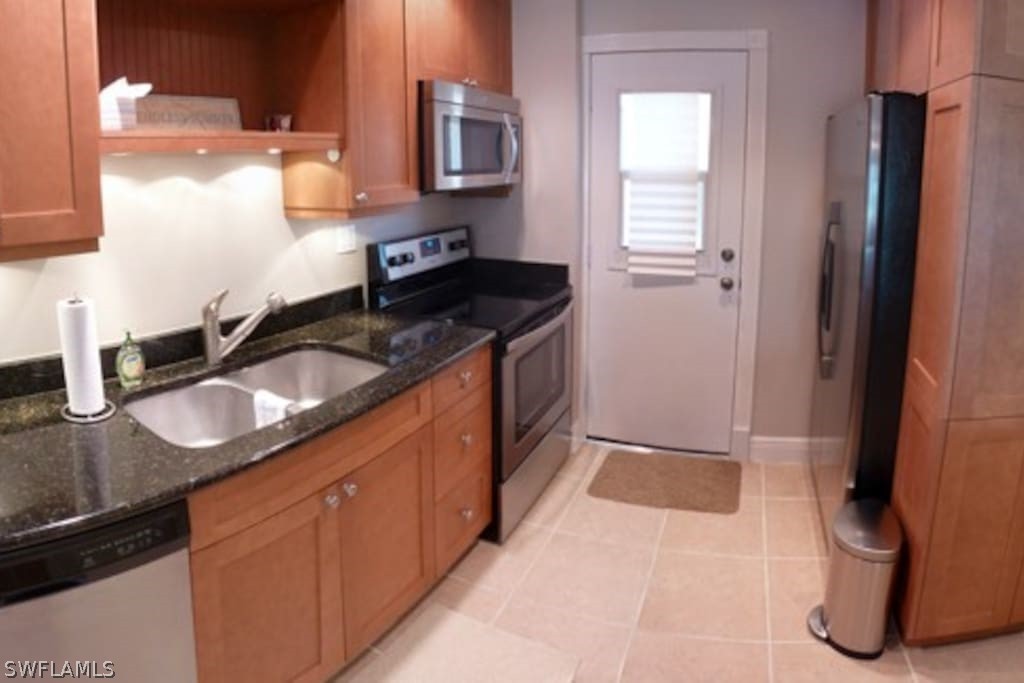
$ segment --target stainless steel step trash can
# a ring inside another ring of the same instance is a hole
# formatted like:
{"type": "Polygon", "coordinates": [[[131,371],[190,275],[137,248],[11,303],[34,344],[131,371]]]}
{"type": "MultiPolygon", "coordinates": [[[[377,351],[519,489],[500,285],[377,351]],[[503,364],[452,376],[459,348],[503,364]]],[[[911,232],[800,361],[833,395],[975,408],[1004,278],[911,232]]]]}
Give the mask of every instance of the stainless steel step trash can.
{"type": "Polygon", "coordinates": [[[833,523],[832,543],[824,604],[815,608],[808,618],[808,626],[814,635],[842,653],[854,657],[868,659],[880,657],[884,650],[894,576],[903,540],[902,530],[896,516],[888,506],[878,500],[857,500],[846,503],[837,514],[833,523]]]}

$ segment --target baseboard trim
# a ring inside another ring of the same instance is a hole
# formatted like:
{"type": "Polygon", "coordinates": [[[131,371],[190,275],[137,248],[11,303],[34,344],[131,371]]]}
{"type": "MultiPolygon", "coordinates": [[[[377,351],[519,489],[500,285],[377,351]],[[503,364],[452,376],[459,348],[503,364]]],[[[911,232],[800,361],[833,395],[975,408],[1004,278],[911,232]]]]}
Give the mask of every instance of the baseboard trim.
{"type": "Polygon", "coordinates": [[[812,439],[808,437],[783,437],[751,436],[749,461],[767,464],[801,464],[809,462],[810,455],[812,450],[812,439]]]}

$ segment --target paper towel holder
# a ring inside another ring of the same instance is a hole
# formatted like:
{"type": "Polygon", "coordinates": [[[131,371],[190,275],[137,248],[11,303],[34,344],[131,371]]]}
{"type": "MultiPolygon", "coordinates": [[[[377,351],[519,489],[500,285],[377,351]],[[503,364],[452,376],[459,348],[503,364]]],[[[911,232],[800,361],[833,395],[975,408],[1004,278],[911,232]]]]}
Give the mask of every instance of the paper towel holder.
{"type": "Polygon", "coordinates": [[[116,407],[113,402],[109,400],[105,400],[105,408],[98,413],[87,415],[78,415],[71,412],[70,404],[65,404],[61,409],[61,415],[64,420],[76,424],[85,425],[98,423],[110,418],[116,413],[116,407]]]}

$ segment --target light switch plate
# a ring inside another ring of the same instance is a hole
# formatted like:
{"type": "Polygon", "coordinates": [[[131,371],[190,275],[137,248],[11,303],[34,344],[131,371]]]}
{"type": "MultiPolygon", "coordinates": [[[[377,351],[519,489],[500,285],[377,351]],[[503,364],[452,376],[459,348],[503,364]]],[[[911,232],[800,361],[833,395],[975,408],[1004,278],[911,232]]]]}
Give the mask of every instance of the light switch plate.
{"type": "Polygon", "coordinates": [[[337,254],[345,254],[355,252],[357,249],[355,229],[354,225],[348,224],[335,227],[335,246],[337,254]]]}

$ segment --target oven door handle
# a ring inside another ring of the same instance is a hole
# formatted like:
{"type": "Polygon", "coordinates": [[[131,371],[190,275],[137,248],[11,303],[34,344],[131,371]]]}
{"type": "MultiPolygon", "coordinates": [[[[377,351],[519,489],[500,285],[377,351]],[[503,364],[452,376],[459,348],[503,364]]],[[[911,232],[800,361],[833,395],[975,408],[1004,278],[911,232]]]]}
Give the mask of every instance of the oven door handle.
{"type": "Polygon", "coordinates": [[[521,355],[535,346],[544,338],[557,328],[564,324],[571,314],[573,308],[573,304],[571,301],[560,314],[540,327],[508,342],[506,346],[508,355],[514,357],[521,355]]]}

